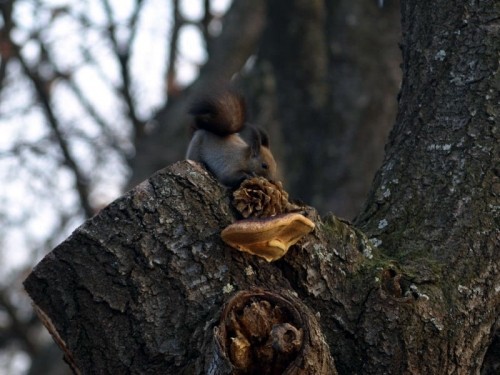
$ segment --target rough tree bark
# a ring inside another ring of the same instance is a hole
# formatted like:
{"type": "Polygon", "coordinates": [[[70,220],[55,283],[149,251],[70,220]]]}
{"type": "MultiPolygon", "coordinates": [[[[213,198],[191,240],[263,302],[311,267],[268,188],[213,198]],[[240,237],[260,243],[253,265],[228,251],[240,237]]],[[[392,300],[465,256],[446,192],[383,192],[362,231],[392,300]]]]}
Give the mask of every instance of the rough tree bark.
{"type": "MultiPolygon", "coordinates": [[[[304,349],[309,341],[311,348],[290,359],[291,375],[296,362],[299,369],[310,368],[306,373],[335,373],[331,357],[316,321],[322,310],[310,310],[297,296],[290,282],[307,282],[305,292],[318,296],[328,286],[342,288],[334,274],[350,275],[362,257],[353,231],[343,224],[335,221],[349,243],[335,239],[331,230],[319,230],[294,251],[289,264],[285,261],[270,263],[230,248],[221,242],[220,230],[236,219],[230,206],[227,192],[199,165],[181,162],[159,172],[113,203],[83,225],[39,264],[24,285],[34,299],[39,313],[61,346],[75,371],[83,373],[204,373],[223,374],[232,372],[214,339],[214,334],[223,328],[222,305],[237,291],[244,290],[259,294],[257,287],[274,295],[268,301],[286,298],[304,319],[292,321],[304,332],[304,349]],[[326,249],[332,245],[336,247],[335,254],[326,249]],[[292,280],[286,274],[298,274],[292,280]]],[[[319,218],[311,215],[319,225],[319,218]]]]}
{"type": "Polygon", "coordinates": [[[321,219],[312,209],[309,213],[317,228],[281,259],[271,264],[222,244],[220,230],[236,219],[227,191],[198,165],[183,161],[160,171],[87,221],[33,270],[25,285],[40,314],[65,351],[68,361],[81,373],[200,373],[221,374],[232,373],[231,363],[247,363],[226,353],[235,341],[234,326],[278,313],[280,330],[272,330],[273,343],[293,336],[287,343],[301,342],[279,359],[292,375],[308,368],[307,373],[374,374],[493,374],[498,368],[498,331],[500,323],[499,189],[499,54],[500,4],[494,0],[456,4],[441,0],[430,6],[414,1],[402,1],[404,77],[398,118],[368,202],[353,226],[330,215],[321,219]],[[251,294],[250,299],[233,301],[251,294]]]}

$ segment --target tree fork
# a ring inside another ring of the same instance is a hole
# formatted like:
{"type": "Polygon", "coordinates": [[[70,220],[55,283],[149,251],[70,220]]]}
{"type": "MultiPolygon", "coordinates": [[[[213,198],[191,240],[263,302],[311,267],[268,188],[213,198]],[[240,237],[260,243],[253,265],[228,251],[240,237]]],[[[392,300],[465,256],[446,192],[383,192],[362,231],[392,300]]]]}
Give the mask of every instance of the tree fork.
{"type": "MultiPolygon", "coordinates": [[[[136,373],[159,372],[172,374],[225,373],[247,374],[241,368],[259,368],[255,358],[276,358],[270,348],[284,347],[279,338],[287,337],[291,343],[309,336],[321,355],[304,354],[299,343],[294,343],[279,368],[295,363],[308,365],[310,358],[317,358],[316,364],[329,368],[328,373],[454,373],[458,365],[469,370],[479,368],[482,363],[465,362],[485,355],[493,323],[492,309],[475,306],[471,300],[455,300],[452,311],[447,298],[449,283],[441,282],[439,271],[433,263],[417,259],[413,264],[403,264],[382,255],[358,229],[332,215],[322,220],[312,209],[308,217],[316,223],[316,229],[288,251],[279,261],[269,263],[258,257],[229,248],[220,238],[220,231],[236,219],[227,190],[220,185],[198,164],[184,161],[165,168],[111,204],[85,223],[40,262],[25,282],[26,289],[36,305],[51,322],[50,330],[64,350],[73,367],[82,373],[136,373]],[[471,306],[477,319],[482,319],[480,329],[456,319],[471,306]],[[248,337],[263,348],[260,357],[246,352],[248,337]],[[243,324],[242,321],[266,321],[269,315],[277,320],[264,330],[256,324],[243,324]],[[450,358],[448,351],[451,345],[457,351],[462,350],[462,357],[450,358]],[[457,339],[466,332],[468,336],[461,347],[457,339]],[[214,339],[219,352],[219,357],[214,356],[214,339]],[[326,355],[328,346],[336,365],[326,355]],[[471,340],[479,345],[468,347],[471,340]]],[[[489,291],[492,305],[497,300],[493,290],[489,291]]],[[[461,285],[467,290],[475,283],[461,285]]]]}

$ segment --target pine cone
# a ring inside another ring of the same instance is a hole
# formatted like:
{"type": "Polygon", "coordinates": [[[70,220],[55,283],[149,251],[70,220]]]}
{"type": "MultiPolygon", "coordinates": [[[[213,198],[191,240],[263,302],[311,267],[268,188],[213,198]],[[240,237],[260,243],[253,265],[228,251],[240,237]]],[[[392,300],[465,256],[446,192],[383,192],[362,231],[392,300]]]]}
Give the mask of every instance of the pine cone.
{"type": "Polygon", "coordinates": [[[233,206],[241,213],[244,218],[253,217],[269,217],[288,212],[299,207],[292,204],[288,201],[288,193],[284,190],[281,182],[271,182],[262,177],[256,177],[245,180],[237,190],[233,194],[233,206]]]}

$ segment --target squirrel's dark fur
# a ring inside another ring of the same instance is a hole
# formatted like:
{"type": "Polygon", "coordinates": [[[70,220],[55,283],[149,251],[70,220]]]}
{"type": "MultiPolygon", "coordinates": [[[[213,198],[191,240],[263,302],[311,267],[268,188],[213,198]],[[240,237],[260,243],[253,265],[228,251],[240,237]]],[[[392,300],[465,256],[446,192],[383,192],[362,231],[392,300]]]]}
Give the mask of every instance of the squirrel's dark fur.
{"type": "Polygon", "coordinates": [[[190,108],[189,113],[194,116],[195,124],[196,129],[204,129],[220,136],[225,136],[240,132],[244,127],[246,120],[246,107],[245,98],[235,91],[228,89],[209,96],[201,98],[194,102],[190,108]]]}
{"type": "Polygon", "coordinates": [[[269,137],[263,130],[247,123],[246,118],[246,106],[244,98],[232,89],[228,89],[195,101],[188,112],[194,116],[195,130],[187,151],[186,158],[204,163],[211,172],[224,184],[231,187],[239,185],[244,179],[254,176],[261,176],[271,179],[276,179],[276,164],[269,147],[269,137]]]}

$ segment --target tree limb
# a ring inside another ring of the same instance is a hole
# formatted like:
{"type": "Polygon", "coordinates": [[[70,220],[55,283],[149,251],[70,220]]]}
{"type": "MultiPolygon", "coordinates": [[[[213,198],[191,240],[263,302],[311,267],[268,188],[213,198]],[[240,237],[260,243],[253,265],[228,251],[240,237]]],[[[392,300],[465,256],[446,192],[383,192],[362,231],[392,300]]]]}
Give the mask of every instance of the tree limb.
{"type": "MultiPolygon", "coordinates": [[[[58,336],[82,373],[101,371],[121,372],[126,368],[132,373],[143,373],[146,369],[168,373],[187,371],[203,372],[209,362],[200,352],[213,346],[213,330],[221,315],[220,307],[235,291],[259,288],[284,295],[294,292],[291,283],[303,283],[297,292],[314,300],[327,288],[342,284],[347,270],[357,268],[363,257],[358,248],[362,244],[355,238],[346,246],[339,243],[335,254],[327,251],[328,233],[321,229],[309,236],[280,262],[269,263],[225,246],[219,236],[221,229],[235,219],[228,203],[227,192],[198,165],[183,162],[159,172],[88,221],[38,265],[24,284],[38,307],[49,317],[58,336]],[[96,334],[104,330],[108,333],[96,340],[96,334]],[[307,273],[306,279],[302,279],[302,271],[307,273]]],[[[326,307],[317,306],[309,313],[301,303],[297,308],[305,316],[327,316],[326,307]]],[[[339,221],[336,226],[347,233],[354,234],[339,221]]],[[[311,340],[319,339],[321,332],[316,329],[311,340]]],[[[321,220],[311,212],[313,220],[321,220]]]]}
{"type": "Polygon", "coordinates": [[[172,17],[173,21],[170,35],[168,53],[168,61],[166,75],[166,84],[167,100],[171,99],[175,100],[175,98],[178,94],[179,87],[177,85],[177,64],[178,44],[181,27],[183,26],[184,22],[183,18],[180,13],[179,6],[179,0],[172,0],[172,17]]]}
{"type": "Polygon", "coordinates": [[[90,217],[94,214],[94,210],[89,200],[89,193],[87,181],[76,160],[72,154],[68,143],[61,130],[59,122],[53,111],[50,99],[49,83],[43,80],[38,73],[29,66],[22,55],[19,47],[11,41],[15,54],[16,58],[19,62],[24,72],[33,84],[34,88],[45,114],[49,125],[56,139],[64,158],[64,162],[72,172],[75,178],[75,182],[76,188],[80,202],[86,217],[90,217]]]}
{"type": "MultiPolygon", "coordinates": [[[[229,203],[229,193],[196,163],[184,161],[160,171],[87,221],[39,264],[25,282],[25,287],[37,306],[51,321],[51,328],[80,372],[144,373],[149,371],[167,373],[204,373],[213,363],[215,329],[224,320],[220,308],[236,292],[258,288],[281,296],[294,295],[300,302],[294,303],[298,310],[319,320],[321,331],[314,335],[319,340],[325,339],[338,372],[373,374],[413,372],[428,373],[437,367],[453,374],[455,362],[468,369],[480,367],[472,358],[483,358],[496,318],[493,314],[498,297],[490,286],[476,297],[468,294],[477,281],[462,285],[463,298],[448,304],[449,283],[441,281],[431,264],[423,262],[412,267],[381,255],[362,232],[333,216],[322,219],[311,209],[307,216],[316,223],[316,230],[304,238],[281,259],[272,263],[232,249],[221,241],[220,231],[237,218],[229,203]],[[456,319],[471,308],[480,324],[456,319]],[[449,363],[449,348],[463,355],[449,363]],[[466,348],[452,337],[462,337],[467,331],[466,348]]],[[[231,365],[246,363],[244,353],[232,359],[231,365]]],[[[227,361],[216,361],[226,373],[227,361]]]]}
{"type": "Polygon", "coordinates": [[[0,4],[0,7],[3,20],[3,26],[0,30],[0,55],[1,59],[0,64],[0,91],[4,87],[3,83],[5,79],[7,71],[7,66],[11,56],[12,50],[10,34],[13,25],[12,18],[12,12],[14,1],[10,1],[0,4]]]}
{"type": "MultiPolygon", "coordinates": [[[[11,340],[19,340],[23,345],[26,350],[30,355],[34,354],[36,350],[36,346],[32,338],[29,333],[28,326],[25,322],[23,322],[19,319],[16,307],[12,305],[7,294],[6,290],[0,290],[0,305],[6,313],[11,323],[9,327],[10,334],[12,337],[7,342],[11,340]]],[[[5,332],[1,332],[0,337],[1,338],[7,334],[5,332]]]]}
{"type": "Polygon", "coordinates": [[[144,130],[145,122],[139,119],[135,108],[135,104],[132,95],[132,86],[129,68],[129,62],[131,53],[131,49],[136,33],[136,25],[142,4],[142,0],[136,0],[134,12],[132,15],[130,27],[131,31],[130,35],[126,43],[120,45],[116,37],[115,28],[115,24],[113,18],[113,12],[110,4],[108,0],[102,0],[109,26],[109,35],[120,69],[122,80],[122,84],[119,91],[125,102],[128,113],[135,131],[135,137],[138,138],[142,137],[144,130]]]}

